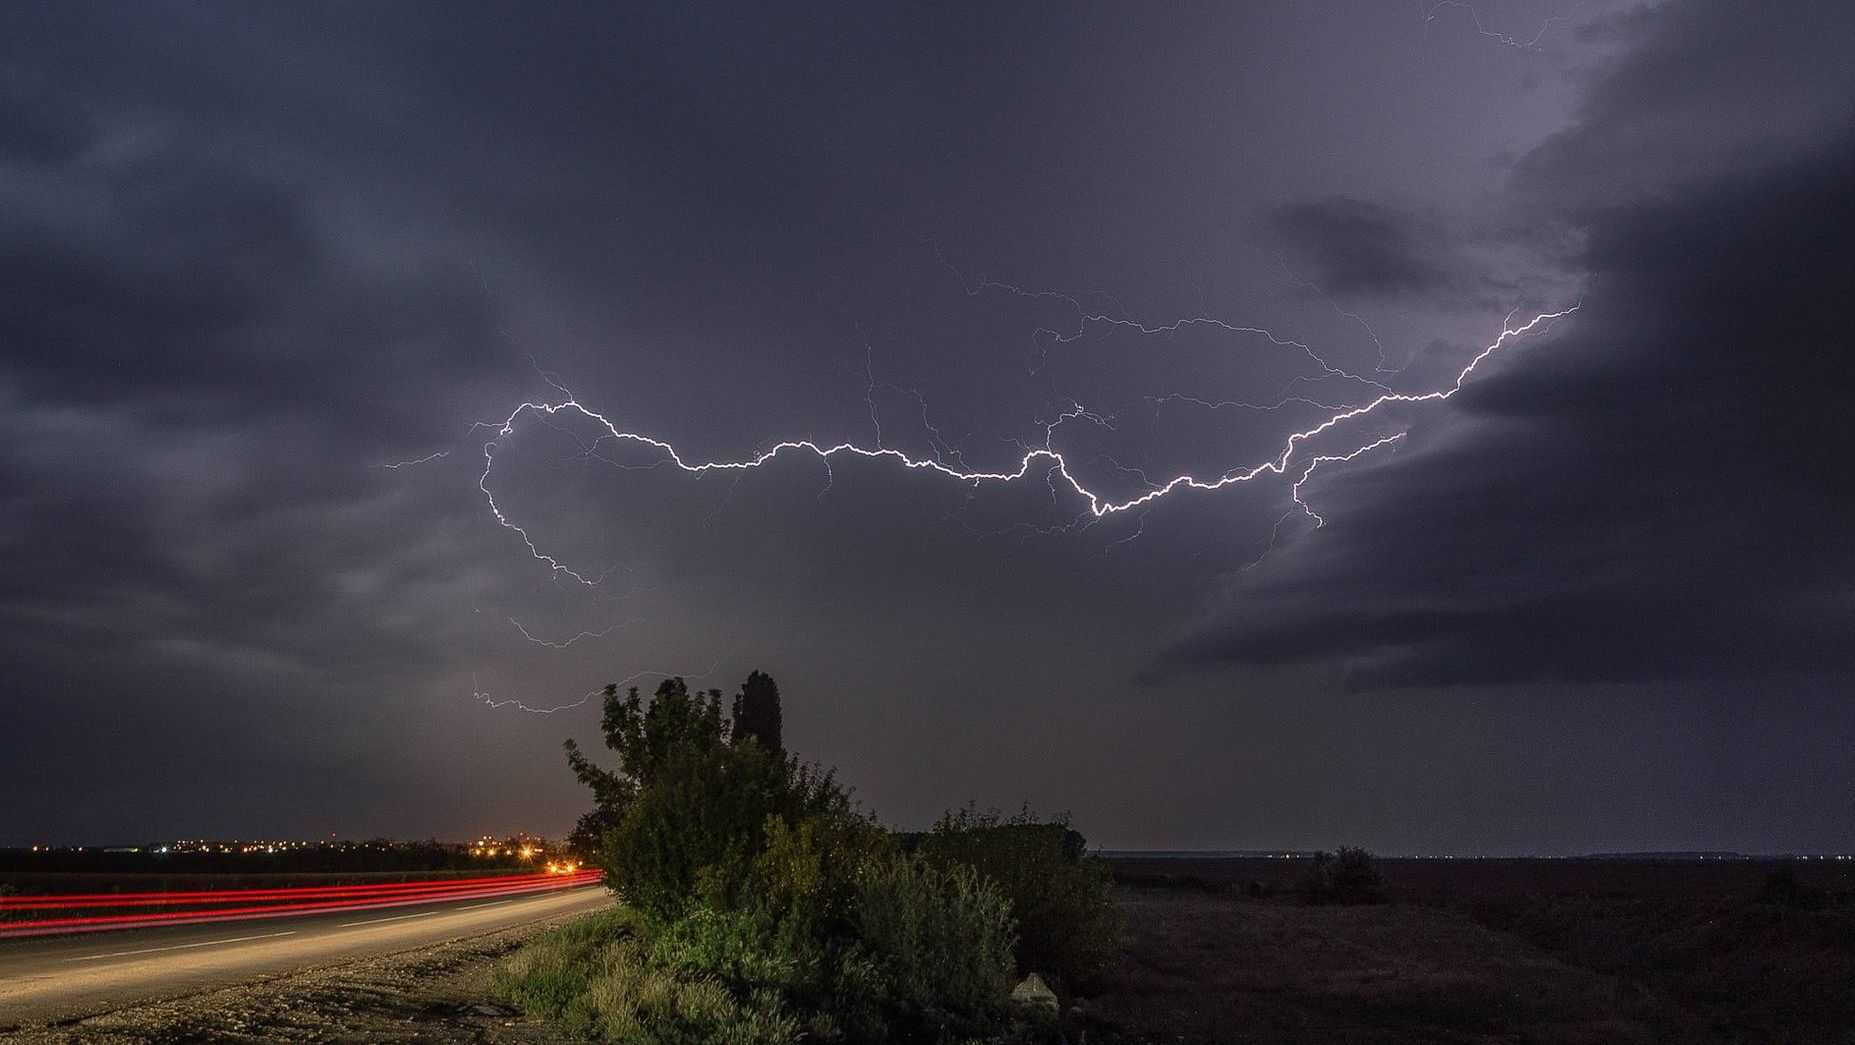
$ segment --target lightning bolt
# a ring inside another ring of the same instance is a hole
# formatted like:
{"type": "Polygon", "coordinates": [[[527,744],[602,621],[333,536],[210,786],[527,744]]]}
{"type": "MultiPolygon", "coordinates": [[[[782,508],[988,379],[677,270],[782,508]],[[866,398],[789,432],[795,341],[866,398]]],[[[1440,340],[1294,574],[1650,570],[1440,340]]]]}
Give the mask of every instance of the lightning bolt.
{"type": "Polygon", "coordinates": [[[1283,271],[1284,280],[1294,285],[1313,292],[1325,300],[1336,313],[1358,325],[1375,347],[1379,362],[1375,369],[1380,374],[1399,374],[1403,368],[1389,366],[1385,346],[1373,328],[1364,317],[1343,307],[1315,283],[1299,276],[1290,268],[1285,257],[1277,253],[1276,261],[1283,271]]]}
{"type": "Polygon", "coordinates": [[[603,638],[622,628],[642,622],[642,618],[631,618],[620,621],[598,631],[582,631],[564,640],[549,640],[536,637],[514,617],[509,617],[509,622],[529,643],[552,649],[566,649],[578,642],[587,639],[603,638]]]}
{"type": "Polygon", "coordinates": [[[419,458],[379,464],[377,467],[388,470],[395,470],[427,463],[447,457],[451,451],[447,449],[437,451],[419,458]]]}
{"type": "MultiPolygon", "coordinates": [[[[908,472],[932,473],[974,487],[1012,483],[1033,474],[1039,467],[1054,496],[1064,486],[1085,503],[1077,518],[1099,519],[1140,509],[1182,490],[1209,492],[1248,482],[1262,476],[1286,474],[1300,447],[1344,424],[1372,414],[1389,405],[1445,401],[1456,395],[1484,361],[1509,343],[1579,311],[1579,303],[1559,310],[1540,313],[1518,327],[1505,320],[1499,335],[1475,354],[1447,386],[1422,393],[1395,392],[1369,379],[1347,374],[1384,392],[1361,404],[1336,411],[1313,426],[1288,434],[1275,456],[1207,477],[1186,473],[1149,485],[1145,492],[1119,502],[1089,488],[1071,471],[1068,459],[1052,444],[1056,427],[1075,419],[1111,427],[1113,421],[1076,404],[1045,425],[1046,437],[1042,446],[1025,446],[1016,468],[1006,471],[973,470],[948,464],[938,455],[919,459],[880,444],[869,448],[847,441],[827,445],[811,439],[788,439],[746,458],[691,462],[669,442],[645,433],[624,430],[604,414],[580,402],[570,391],[550,378],[548,383],[565,397],[557,401],[524,401],[499,423],[481,423],[495,434],[483,444],[484,466],[477,484],[498,524],[518,535],[532,556],[555,572],[590,586],[596,583],[537,546],[527,530],[509,518],[490,487],[496,450],[527,414],[546,422],[558,415],[576,415],[595,425],[600,433],[594,443],[609,440],[649,447],[662,455],[652,467],[670,466],[692,475],[744,472],[757,469],[786,454],[813,455],[828,469],[833,458],[847,456],[890,462],[908,472]]],[[[1402,438],[1403,432],[1363,443],[1344,453],[1312,455],[1290,490],[1294,500],[1318,526],[1326,522],[1301,499],[1301,488],[1322,464],[1348,461],[1402,438]]],[[[1228,330],[1265,333],[1258,328],[1237,327],[1218,320],[1188,319],[1157,327],[1104,315],[1084,316],[1085,320],[1132,326],[1146,333],[1163,332],[1196,322],[1210,322],[1228,330]]],[[[1307,346],[1267,334],[1272,343],[1294,345],[1320,360],[1307,346]]],[[[1059,297],[1080,304],[1073,297],[1049,292],[1016,292],[1059,297]]],[[[1346,375],[1321,361],[1326,373],[1346,375]]]]}
{"type": "Polygon", "coordinates": [[[1571,10],[1577,8],[1576,3],[1566,14],[1544,18],[1535,34],[1529,40],[1487,29],[1476,6],[1466,0],[1435,0],[1424,13],[1424,21],[1426,25],[1434,21],[1445,8],[1459,8],[1468,12],[1476,32],[1482,36],[1519,50],[1533,50],[1555,25],[1569,23],[1571,19],[1571,10]]]}
{"type": "MultiPolygon", "coordinates": [[[[1038,290],[988,278],[973,279],[945,257],[937,244],[929,244],[938,262],[952,274],[968,297],[976,297],[990,291],[1030,300],[1049,300],[1062,303],[1075,314],[1073,329],[1066,331],[1048,327],[1036,328],[1031,337],[1039,350],[1029,370],[1035,376],[1047,359],[1049,345],[1069,344],[1083,339],[1091,326],[1105,325],[1149,336],[1171,333],[1197,327],[1207,327],[1236,335],[1261,337],[1274,347],[1294,349],[1318,366],[1321,374],[1297,376],[1277,393],[1278,407],[1300,383],[1332,378],[1348,380],[1387,394],[1393,390],[1375,379],[1335,366],[1304,342],[1279,335],[1265,328],[1239,324],[1203,313],[1158,324],[1138,320],[1111,294],[1097,291],[1085,295],[1056,290],[1038,290]],[[1084,304],[1084,297],[1109,303],[1115,312],[1097,311],[1084,304]]],[[[1381,345],[1379,373],[1391,373],[1385,367],[1381,345]]],[[[1255,409],[1272,409],[1258,404],[1255,409]]]]}
{"type": "MultiPolygon", "coordinates": [[[[604,686],[591,690],[577,700],[567,703],[545,707],[530,706],[518,698],[496,698],[493,694],[480,690],[476,675],[472,674],[472,699],[495,711],[509,706],[527,713],[548,715],[581,707],[603,692],[604,686]]],[[[621,689],[641,679],[649,677],[699,679],[713,673],[717,666],[712,665],[702,673],[648,670],[636,672],[613,683],[621,689]]]]}
{"type": "Polygon", "coordinates": [[[1320,455],[1310,457],[1306,469],[1291,487],[1291,497],[1295,504],[1301,507],[1305,514],[1314,521],[1317,528],[1325,526],[1325,519],[1302,499],[1300,490],[1322,463],[1350,462],[1363,454],[1403,439],[1408,433],[1400,432],[1376,440],[1344,454],[1320,455]]]}

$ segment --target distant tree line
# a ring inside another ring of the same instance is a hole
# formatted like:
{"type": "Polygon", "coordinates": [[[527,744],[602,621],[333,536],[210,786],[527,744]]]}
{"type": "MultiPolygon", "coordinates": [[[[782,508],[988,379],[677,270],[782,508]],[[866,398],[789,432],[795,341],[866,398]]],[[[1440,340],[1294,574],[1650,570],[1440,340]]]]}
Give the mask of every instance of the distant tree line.
{"type": "Polygon", "coordinates": [[[433,841],[395,841],[377,839],[345,846],[317,846],[264,853],[198,851],[158,853],[159,844],[141,847],[139,852],[66,849],[36,852],[26,849],[0,850],[0,872],[78,872],[104,874],[150,874],[235,873],[239,874],[467,870],[522,867],[528,864],[517,854],[478,858],[459,846],[433,841]]]}

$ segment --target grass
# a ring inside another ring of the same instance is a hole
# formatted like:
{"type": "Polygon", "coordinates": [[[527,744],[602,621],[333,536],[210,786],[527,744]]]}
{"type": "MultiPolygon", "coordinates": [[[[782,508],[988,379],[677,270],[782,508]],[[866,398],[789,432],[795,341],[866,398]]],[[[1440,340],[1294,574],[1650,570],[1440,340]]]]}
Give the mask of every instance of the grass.
{"type": "Polygon", "coordinates": [[[634,911],[623,907],[575,920],[516,951],[499,965],[495,981],[497,994],[528,1012],[555,1020],[564,1032],[584,1038],[663,1045],[716,1042],[725,1045],[786,1045],[801,1040],[802,1025],[772,992],[758,992],[742,1002],[714,978],[680,972],[652,961],[646,921],[634,911]]]}

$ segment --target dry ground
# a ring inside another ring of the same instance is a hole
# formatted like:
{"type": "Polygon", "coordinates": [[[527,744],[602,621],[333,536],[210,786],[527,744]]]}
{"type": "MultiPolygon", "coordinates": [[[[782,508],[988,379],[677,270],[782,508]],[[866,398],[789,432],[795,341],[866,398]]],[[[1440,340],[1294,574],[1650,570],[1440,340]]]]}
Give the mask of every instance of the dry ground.
{"type": "Polygon", "coordinates": [[[1455,1042],[1625,1043],[1665,1040],[1655,1030],[1690,1022],[1615,978],[1573,967],[1514,937],[1484,928],[1460,912],[1417,906],[1307,907],[1285,902],[1255,902],[1197,890],[1123,889],[1119,899],[1126,918],[1124,951],[1105,991],[1082,1004],[1091,1041],[1276,1043],[1455,1042]]]}
{"type": "Polygon", "coordinates": [[[1382,861],[1391,904],[1354,907],[1309,907],[1294,902],[1295,860],[1112,860],[1126,922],[1122,957],[1098,995],[1081,1003],[1089,1043],[1303,1042],[1764,1043],[1855,1045],[1855,879],[1848,864],[1799,868],[1811,902],[1792,906],[1759,898],[1772,864],[1623,861],[1382,861]]]}
{"type": "Polygon", "coordinates": [[[550,924],[540,923],[427,948],[342,964],[164,1002],[134,1006],[66,1025],[0,1036],[3,1045],[177,1045],[196,1042],[231,1043],[311,1042],[316,1043],[415,1043],[525,1045],[559,1040],[547,1025],[524,1018],[492,1001],[488,976],[495,960],[550,924]]]}

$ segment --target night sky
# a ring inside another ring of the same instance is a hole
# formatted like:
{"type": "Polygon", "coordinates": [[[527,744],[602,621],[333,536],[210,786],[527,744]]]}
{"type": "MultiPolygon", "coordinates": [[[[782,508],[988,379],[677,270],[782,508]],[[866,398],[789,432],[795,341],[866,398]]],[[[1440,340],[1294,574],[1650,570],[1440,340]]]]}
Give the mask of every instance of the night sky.
{"type": "Polygon", "coordinates": [[[1069,812],[1094,844],[1133,848],[1371,847],[1384,853],[1855,849],[1855,500],[1850,288],[1855,286],[1855,9],[1844,3],[1281,2],[1267,4],[764,9],[766,5],[10,4],[0,23],[0,845],[211,836],[444,836],[565,829],[587,804],[558,746],[597,741],[597,686],[675,672],[731,693],[752,667],[780,680],[789,746],[836,767],[885,822],[911,828],[960,803],[1069,812]],[[758,468],[689,474],[654,445],[612,437],[592,413],[698,463],[751,459],[785,439],[889,451],[954,472],[1029,472],[979,485],[895,458],[785,450],[758,468]],[[1384,401],[1301,442],[1289,437],[1382,397],[1443,391],[1507,327],[1576,308],[1504,341],[1446,398],[1384,401]],[[1269,462],[1279,467],[1210,491],[1183,486],[1099,519],[1070,481],[1116,505],[1185,474],[1206,484],[1269,462]]]}

